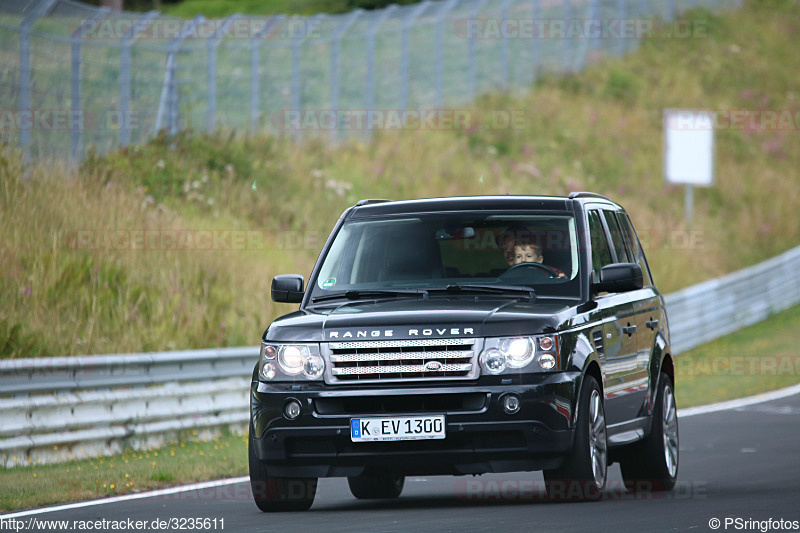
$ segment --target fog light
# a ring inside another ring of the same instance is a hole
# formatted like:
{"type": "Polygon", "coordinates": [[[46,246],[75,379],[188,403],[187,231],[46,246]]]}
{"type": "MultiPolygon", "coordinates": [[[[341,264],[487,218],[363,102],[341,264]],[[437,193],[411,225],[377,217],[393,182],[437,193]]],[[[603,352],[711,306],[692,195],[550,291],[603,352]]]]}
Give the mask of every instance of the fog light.
{"type": "Polygon", "coordinates": [[[519,411],[521,406],[519,397],[513,394],[507,394],[502,399],[502,407],[505,413],[510,415],[515,414],[519,411]]]}
{"type": "Polygon", "coordinates": [[[291,420],[295,419],[300,415],[301,411],[301,404],[296,400],[292,399],[285,404],[284,410],[284,414],[287,419],[291,420]]]}

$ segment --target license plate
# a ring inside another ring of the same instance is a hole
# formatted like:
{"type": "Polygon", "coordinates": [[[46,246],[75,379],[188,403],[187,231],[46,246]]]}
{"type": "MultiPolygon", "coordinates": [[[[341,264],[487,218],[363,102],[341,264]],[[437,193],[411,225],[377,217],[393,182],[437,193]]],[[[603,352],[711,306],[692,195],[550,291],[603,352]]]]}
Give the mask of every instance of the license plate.
{"type": "Polygon", "coordinates": [[[351,418],[351,441],[356,442],[379,441],[417,440],[428,439],[445,439],[445,415],[433,415],[431,416],[407,417],[351,418]]]}

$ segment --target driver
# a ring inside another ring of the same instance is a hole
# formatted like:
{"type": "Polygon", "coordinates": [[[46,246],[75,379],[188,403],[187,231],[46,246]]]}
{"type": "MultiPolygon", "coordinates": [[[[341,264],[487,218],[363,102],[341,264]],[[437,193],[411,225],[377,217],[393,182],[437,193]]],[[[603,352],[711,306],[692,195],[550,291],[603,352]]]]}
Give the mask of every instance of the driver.
{"type": "MultiPolygon", "coordinates": [[[[541,247],[533,243],[526,243],[524,244],[515,244],[513,247],[514,256],[513,257],[513,264],[515,265],[523,263],[536,263],[543,264],[543,257],[541,247]]],[[[548,267],[556,273],[558,278],[564,278],[566,277],[564,272],[554,267],[548,267]]]]}
{"type": "MultiPolygon", "coordinates": [[[[527,227],[520,225],[513,225],[497,237],[498,243],[503,252],[505,260],[510,267],[522,263],[536,263],[543,264],[543,260],[542,247],[537,243],[533,233],[527,227]]],[[[564,272],[554,267],[548,267],[556,272],[558,278],[566,278],[564,272]]]]}

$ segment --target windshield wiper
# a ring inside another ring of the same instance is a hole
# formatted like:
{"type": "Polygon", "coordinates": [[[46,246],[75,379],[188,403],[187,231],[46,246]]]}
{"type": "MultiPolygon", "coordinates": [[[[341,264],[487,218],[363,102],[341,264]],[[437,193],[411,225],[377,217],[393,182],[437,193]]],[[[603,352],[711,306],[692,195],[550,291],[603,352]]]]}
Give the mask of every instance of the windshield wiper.
{"type": "Polygon", "coordinates": [[[535,300],[536,296],[534,289],[524,286],[501,285],[485,284],[450,284],[447,287],[429,290],[445,291],[449,293],[465,293],[469,292],[473,293],[494,294],[510,294],[515,293],[527,297],[531,302],[535,300]]]}
{"type": "Polygon", "coordinates": [[[423,289],[398,289],[394,290],[390,289],[366,289],[364,290],[349,290],[312,298],[312,302],[315,303],[332,300],[339,299],[358,300],[364,298],[409,296],[411,295],[427,297],[427,290],[423,289]]]}

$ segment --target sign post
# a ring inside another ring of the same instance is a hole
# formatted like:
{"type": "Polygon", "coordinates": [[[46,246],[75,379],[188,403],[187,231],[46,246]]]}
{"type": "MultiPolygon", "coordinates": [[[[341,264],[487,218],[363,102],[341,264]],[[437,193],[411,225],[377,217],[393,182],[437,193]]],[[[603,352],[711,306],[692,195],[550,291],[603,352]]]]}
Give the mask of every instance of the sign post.
{"type": "Polygon", "coordinates": [[[664,131],[664,177],[668,184],[685,184],[685,215],[687,228],[691,227],[693,219],[694,186],[712,186],[714,182],[714,135],[715,113],[704,110],[691,110],[665,109],[663,117],[664,131]]]}

